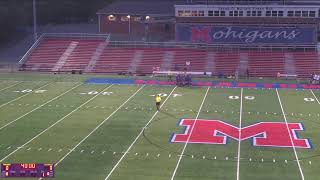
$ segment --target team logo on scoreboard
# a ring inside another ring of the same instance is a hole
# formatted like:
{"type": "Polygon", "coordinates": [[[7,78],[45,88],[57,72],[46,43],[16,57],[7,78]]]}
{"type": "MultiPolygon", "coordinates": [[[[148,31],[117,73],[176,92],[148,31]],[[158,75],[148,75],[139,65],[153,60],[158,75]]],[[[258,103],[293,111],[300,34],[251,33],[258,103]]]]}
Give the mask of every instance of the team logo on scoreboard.
{"type": "Polygon", "coordinates": [[[306,149],[312,148],[309,139],[301,139],[296,135],[297,131],[304,130],[302,123],[295,123],[275,122],[261,122],[244,127],[240,128],[234,126],[222,121],[218,120],[204,120],[200,119],[196,120],[192,119],[182,119],[179,124],[182,126],[186,127],[186,128],[183,134],[173,134],[170,142],[179,143],[184,143],[188,141],[188,143],[211,144],[227,144],[227,138],[231,138],[238,141],[241,141],[253,138],[253,145],[256,146],[284,147],[307,148],[306,149]],[[193,127],[192,134],[190,134],[193,127]]]}

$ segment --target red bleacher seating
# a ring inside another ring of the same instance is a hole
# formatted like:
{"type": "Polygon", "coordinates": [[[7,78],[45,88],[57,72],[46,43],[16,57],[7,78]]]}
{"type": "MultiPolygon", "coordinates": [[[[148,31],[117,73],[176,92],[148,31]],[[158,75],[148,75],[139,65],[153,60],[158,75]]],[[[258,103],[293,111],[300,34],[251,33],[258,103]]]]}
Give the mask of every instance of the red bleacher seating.
{"type": "Polygon", "coordinates": [[[173,66],[183,67],[186,65],[186,61],[190,61],[190,69],[187,71],[201,72],[205,71],[205,66],[207,62],[207,60],[208,52],[206,51],[191,49],[176,49],[178,50],[173,50],[175,51],[173,60],[171,68],[172,69],[175,67],[173,66]]]}
{"type": "Polygon", "coordinates": [[[72,40],[66,39],[44,39],[40,44],[32,53],[26,62],[26,69],[29,70],[33,70],[50,71],[55,65],[66,49],[69,45],[71,41],[72,40]]]}
{"type": "Polygon", "coordinates": [[[310,74],[314,73],[316,74],[320,74],[320,62],[318,52],[295,52],[294,51],[293,56],[295,60],[296,72],[299,78],[300,77],[310,77],[310,74]]]}
{"type": "Polygon", "coordinates": [[[166,50],[164,49],[151,49],[145,48],[147,49],[143,49],[143,55],[141,61],[138,65],[137,70],[138,73],[145,74],[151,74],[153,70],[154,67],[160,67],[162,63],[165,53],[166,50]]]}
{"type": "Polygon", "coordinates": [[[135,51],[135,49],[129,48],[105,48],[100,58],[97,62],[93,70],[93,72],[102,73],[110,73],[127,72],[130,65],[132,61],[135,51]]]}
{"type": "Polygon", "coordinates": [[[97,48],[99,44],[103,42],[102,40],[77,40],[78,44],[74,51],[71,53],[64,65],[61,69],[60,71],[83,70],[87,67],[87,66],[97,48]]]}
{"type": "MultiPolygon", "coordinates": [[[[90,69],[90,72],[99,73],[111,73],[128,72],[134,63],[134,56],[139,50],[141,55],[132,69],[137,73],[142,74],[151,74],[154,67],[160,67],[165,64],[167,69],[161,70],[174,70],[177,66],[180,70],[184,69],[186,61],[190,61],[191,65],[189,71],[199,72],[210,71],[216,74],[233,75],[240,66],[240,52],[211,52],[199,49],[187,48],[134,48],[106,47],[102,52],[90,69]],[[212,67],[207,67],[209,52],[211,56],[210,62],[212,67]],[[171,59],[166,63],[164,63],[167,60],[166,54],[170,54],[171,59]]],[[[72,42],[76,41],[78,44],[59,68],[59,71],[85,70],[97,49],[100,43],[104,42],[104,40],[100,40],[68,38],[49,38],[43,40],[33,51],[29,56],[25,62],[26,70],[47,71],[53,71],[56,64],[72,42]]],[[[248,68],[251,76],[262,77],[276,77],[278,73],[285,74],[285,53],[292,55],[293,65],[296,72],[299,78],[304,77],[308,77],[312,73],[320,74],[320,64],[318,52],[241,52],[247,54],[248,68]]]]}
{"type": "Polygon", "coordinates": [[[250,72],[251,76],[260,77],[276,77],[278,72],[282,74],[285,74],[284,66],[285,62],[285,57],[283,52],[250,52],[248,55],[248,68],[250,72]]]}

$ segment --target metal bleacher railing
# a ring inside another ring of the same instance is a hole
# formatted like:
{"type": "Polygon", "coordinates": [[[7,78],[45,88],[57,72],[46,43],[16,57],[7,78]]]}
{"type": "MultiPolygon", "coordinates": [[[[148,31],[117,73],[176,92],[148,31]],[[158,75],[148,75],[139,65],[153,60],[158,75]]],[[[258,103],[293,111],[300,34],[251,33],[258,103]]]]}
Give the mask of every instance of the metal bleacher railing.
{"type": "Polygon", "coordinates": [[[229,51],[249,51],[251,50],[256,52],[263,51],[297,51],[295,50],[304,51],[316,51],[317,49],[316,45],[312,44],[308,45],[281,45],[251,44],[253,45],[247,44],[217,44],[195,43],[172,42],[157,42],[135,41],[109,41],[109,47],[119,47],[142,48],[191,48],[207,50],[222,51],[222,52],[229,51]]]}

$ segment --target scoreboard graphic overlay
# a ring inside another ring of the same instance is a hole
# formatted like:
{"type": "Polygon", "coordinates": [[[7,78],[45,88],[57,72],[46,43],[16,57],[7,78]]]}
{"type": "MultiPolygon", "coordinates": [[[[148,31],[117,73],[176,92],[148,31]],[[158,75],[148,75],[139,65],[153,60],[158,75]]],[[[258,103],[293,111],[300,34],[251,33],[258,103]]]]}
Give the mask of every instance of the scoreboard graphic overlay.
{"type": "Polygon", "coordinates": [[[18,164],[18,163],[11,164],[7,163],[8,164],[1,164],[1,178],[20,177],[32,177],[37,178],[41,177],[52,178],[54,177],[54,164],[44,164],[26,163],[22,163],[18,164]]]}

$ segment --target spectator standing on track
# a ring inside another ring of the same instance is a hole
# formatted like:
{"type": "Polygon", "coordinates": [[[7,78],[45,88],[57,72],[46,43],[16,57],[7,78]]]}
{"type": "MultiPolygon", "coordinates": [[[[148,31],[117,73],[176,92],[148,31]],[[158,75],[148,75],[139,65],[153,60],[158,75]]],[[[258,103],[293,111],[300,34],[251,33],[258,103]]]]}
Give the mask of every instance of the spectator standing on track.
{"type": "Polygon", "coordinates": [[[161,98],[159,94],[157,95],[156,96],[156,100],[155,98],[156,102],[156,105],[157,111],[160,111],[161,98]]]}
{"type": "Polygon", "coordinates": [[[188,59],[186,62],[186,71],[190,71],[190,67],[191,63],[188,59]]]}

